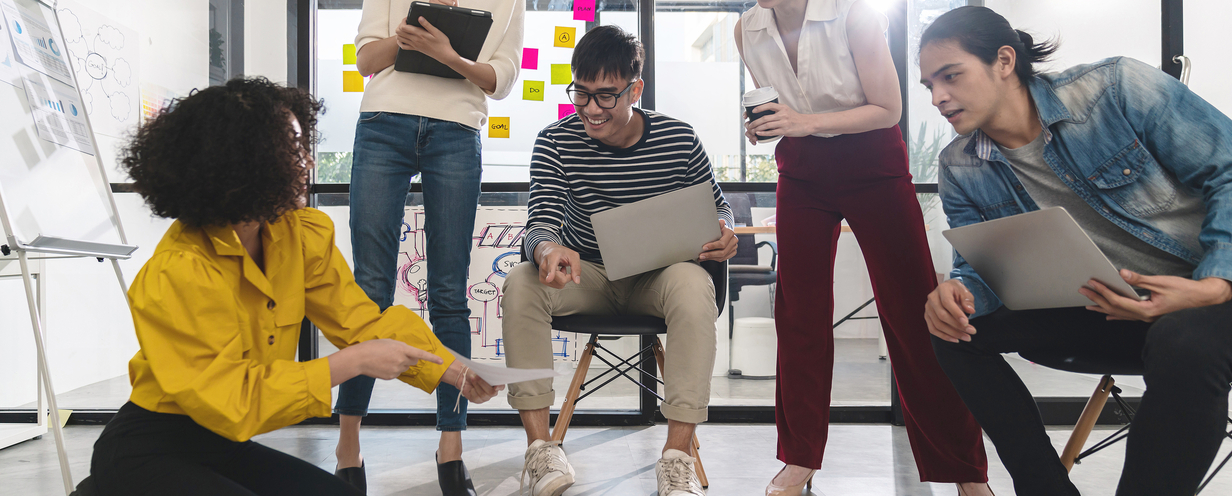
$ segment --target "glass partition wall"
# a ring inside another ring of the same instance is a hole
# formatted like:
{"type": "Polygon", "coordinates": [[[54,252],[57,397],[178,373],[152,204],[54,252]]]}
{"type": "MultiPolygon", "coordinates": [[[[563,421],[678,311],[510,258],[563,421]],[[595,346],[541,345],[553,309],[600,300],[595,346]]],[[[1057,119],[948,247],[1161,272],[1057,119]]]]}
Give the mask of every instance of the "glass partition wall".
{"type": "MultiPolygon", "coordinates": [[[[689,122],[697,130],[730,202],[740,210],[740,224],[761,228],[774,221],[776,171],[773,144],[753,146],[743,139],[740,95],[755,85],[739,58],[731,36],[736,19],[755,2],[700,0],[598,0],[594,21],[575,20],[570,0],[527,0],[525,48],[535,50],[536,63],[521,70],[514,93],[504,100],[488,102],[497,128],[482,129],[485,185],[479,202],[487,220],[475,232],[478,239],[492,232],[514,233],[526,205],[531,147],[537,131],[560,118],[571,48],[553,46],[558,28],[573,28],[576,39],[597,25],[614,24],[641,36],[648,49],[647,93],[640,105],[689,122]],[[541,100],[524,98],[526,84],[542,90],[541,100]]],[[[936,193],[937,153],[955,136],[931,105],[929,94],[918,83],[918,38],[929,22],[950,9],[970,3],[986,4],[1040,39],[1061,35],[1061,47],[1051,71],[1113,55],[1128,55],[1159,66],[1161,29],[1159,0],[1091,1],[1079,6],[1060,0],[1027,3],[999,0],[868,0],[891,18],[887,36],[905,95],[903,130],[937,273],[948,273],[952,250],[940,233],[947,228],[936,193]]],[[[322,118],[313,203],[336,221],[338,245],[349,260],[348,197],[351,150],[364,80],[356,71],[353,45],[363,0],[315,0],[300,5],[298,25],[314,27],[309,38],[299,33],[299,66],[309,66],[316,92],[329,109],[322,118]]],[[[858,245],[849,233],[840,238],[835,285],[836,364],[833,403],[833,421],[886,422],[896,417],[892,374],[880,348],[880,325],[858,245]]],[[[712,389],[712,421],[773,422],[774,381],[735,377],[730,322],[773,315],[773,285],[743,287],[715,325],[720,338],[712,389]]],[[[71,422],[103,421],[128,398],[129,388],[122,366],[83,380],[58,380],[61,407],[75,410],[71,422]]],[[[1008,358],[1041,402],[1067,405],[1062,416],[1043,408],[1049,422],[1072,422],[1097,378],[1053,371],[1013,356],[1008,358]]],[[[654,418],[656,401],[621,379],[580,403],[576,423],[643,423],[654,418]]],[[[375,416],[369,423],[430,424],[435,400],[396,384],[378,382],[372,403],[375,416]]],[[[1185,32],[1193,54],[1193,85],[1199,94],[1224,109],[1230,101],[1218,81],[1230,67],[1222,57],[1205,55],[1214,44],[1208,30],[1185,32]]],[[[129,234],[151,248],[170,222],[151,220],[124,177],[112,186],[129,234]]],[[[471,303],[476,356],[499,362],[499,300],[475,299],[471,303]]],[[[477,239],[474,251],[490,258],[472,266],[471,278],[500,288],[503,268],[516,261],[503,255],[518,251],[517,239],[492,243],[477,239]]],[[[136,348],[131,336],[119,336],[91,353],[74,351],[71,343],[56,343],[53,334],[51,345],[62,360],[126,362],[136,348]]],[[[0,397],[0,421],[30,421],[33,417],[33,384],[23,380],[0,397]]],[[[423,260],[415,260],[414,241],[423,231],[408,225],[407,234],[412,241],[399,279],[406,292],[398,302],[416,308],[423,260]]],[[[28,361],[21,353],[28,323],[18,318],[3,375],[16,378],[33,377],[28,361]]],[[[563,375],[556,388],[562,397],[581,348],[578,335],[553,335],[561,355],[555,365],[563,375]]],[[[475,424],[517,422],[503,397],[472,408],[475,424]]],[[[203,44],[199,82],[166,82],[165,86],[184,94],[193,87],[208,84],[217,50],[203,44]]],[[[48,301],[54,305],[89,289],[54,273],[49,279],[48,301]]],[[[301,358],[327,355],[335,350],[315,331],[301,345],[301,358]]],[[[624,354],[637,350],[640,343],[629,338],[603,344],[624,354]]],[[[418,184],[410,184],[406,205],[413,211],[423,205],[418,184]]],[[[1117,378],[1128,397],[1141,395],[1140,380],[1117,378]]],[[[102,319],[128,319],[121,302],[102,319]]],[[[153,249],[123,269],[131,278],[153,249]]],[[[20,291],[7,281],[1,291],[20,303],[20,291]]],[[[771,248],[760,247],[758,264],[771,264],[771,248]]],[[[1195,26],[1207,21],[1193,15],[1196,3],[1185,4],[1195,26]]],[[[774,233],[753,234],[757,241],[774,241],[774,233]]],[[[604,367],[596,360],[589,374],[593,377],[604,367]]],[[[109,291],[114,281],[100,280],[97,286],[109,291]]],[[[238,65],[240,58],[229,54],[229,64],[238,65]]],[[[49,334],[58,332],[53,314],[49,334]]],[[[244,53],[233,45],[224,54],[244,53]]]]}

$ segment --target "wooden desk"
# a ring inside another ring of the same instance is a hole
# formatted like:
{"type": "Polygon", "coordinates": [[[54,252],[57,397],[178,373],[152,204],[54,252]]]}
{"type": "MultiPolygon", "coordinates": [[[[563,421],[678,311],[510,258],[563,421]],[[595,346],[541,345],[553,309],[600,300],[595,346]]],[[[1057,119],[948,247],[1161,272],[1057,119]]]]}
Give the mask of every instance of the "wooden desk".
{"type": "MultiPolygon", "coordinates": [[[[776,226],[747,226],[745,227],[737,227],[732,230],[737,234],[776,234],[776,226]]],[[[842,225],[842,232],[851,232],[850,226],[846,225],[842,225]]]]}

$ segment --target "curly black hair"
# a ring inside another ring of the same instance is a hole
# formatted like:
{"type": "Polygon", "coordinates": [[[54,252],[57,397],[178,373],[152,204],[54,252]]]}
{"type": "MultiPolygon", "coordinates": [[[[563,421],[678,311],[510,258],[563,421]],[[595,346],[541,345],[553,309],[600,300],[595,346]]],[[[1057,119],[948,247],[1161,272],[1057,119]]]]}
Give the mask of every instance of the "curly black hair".
{"type": "Polygon", "coordinates": [[[190,226],[217,226],[253,221],[274,221],[284,213],[299,208],[307,187],[310,145],[317,141],[317,114],[323,111],[322,103],[303,90],[277,85],[262,77],[237,77],[223,85],[192,92],[188,97],[179,99],[139,128],[128,145],[120,153],[120,164],[132,178],[135,189],[158,216],[177,219],[190,226]],[[296,139],[289,115],[298,119],[302,135],[296,139]]]}

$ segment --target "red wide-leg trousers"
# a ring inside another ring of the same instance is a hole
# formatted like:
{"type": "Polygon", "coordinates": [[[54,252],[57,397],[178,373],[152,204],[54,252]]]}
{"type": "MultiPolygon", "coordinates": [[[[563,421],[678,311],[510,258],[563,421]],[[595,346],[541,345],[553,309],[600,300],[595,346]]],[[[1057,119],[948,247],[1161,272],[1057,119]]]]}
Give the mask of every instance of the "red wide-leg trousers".
{"type": "Polygon", "coordinates": [[[841,221],[846,218],[866,259],[911,445],[922,481],[943,482],[986,482],[987,461],[980,428],[936,361],[923,314],[927,295],[937,286],[921,211],[908,168],[907,152],[898,126],[886,129],[829,138],[783,138],[775,152],[780,173],[777,192],[778,283],[775,312],[778,341],[776,408],[779,459],[788,464],[820,469],[827,440],[834,358],[833,311],[833,268],[841,221]]]}

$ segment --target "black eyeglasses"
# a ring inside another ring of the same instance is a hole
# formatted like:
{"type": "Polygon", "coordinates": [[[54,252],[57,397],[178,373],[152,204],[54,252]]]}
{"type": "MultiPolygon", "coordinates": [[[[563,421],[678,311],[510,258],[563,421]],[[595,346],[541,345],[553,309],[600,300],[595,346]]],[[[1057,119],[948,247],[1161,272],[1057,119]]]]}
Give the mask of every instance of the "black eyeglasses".
{"type": "Polygon", "coordinates": [[[575,106],[584,107],[589,104],[593,97],[598,105],[601,109],[611,109],[615,107],[619,98],[629,91],[637,81],[633,81],[625,89],[618,93],[603,92],[597,93],[591,93],[584,91],[574,89],[574,83],[570,83],[566,90],[570,100],[575,106]]]}

